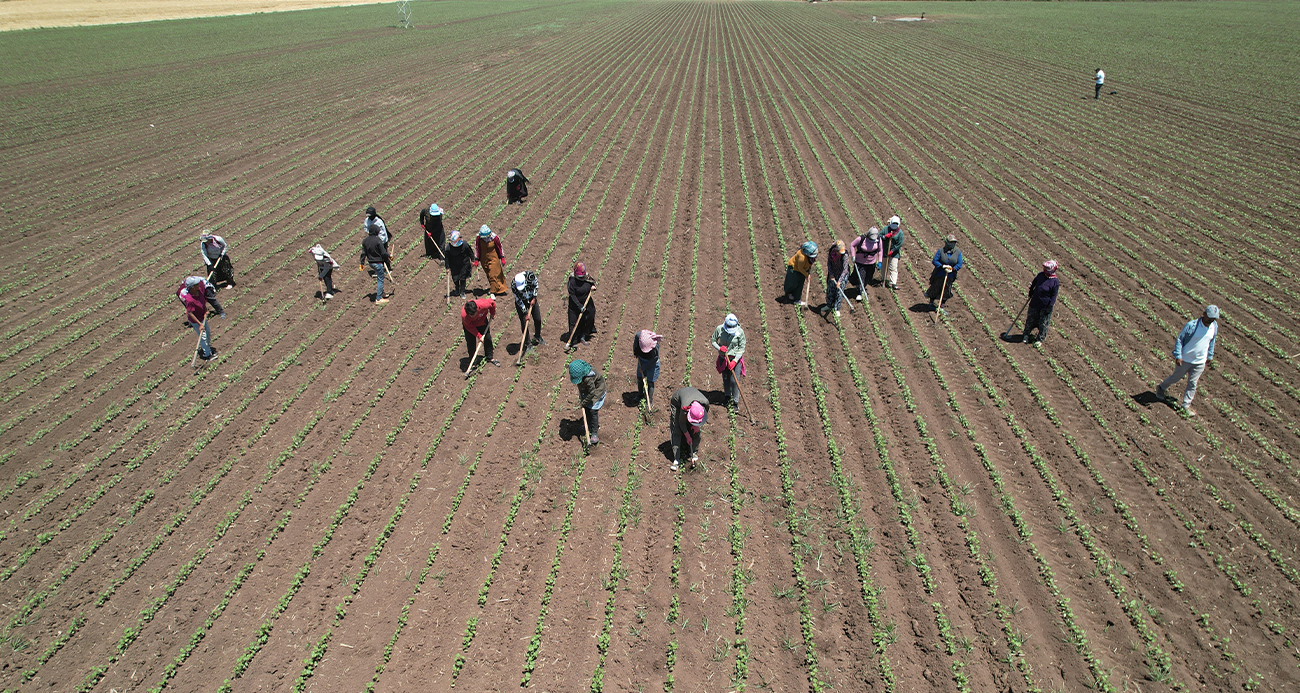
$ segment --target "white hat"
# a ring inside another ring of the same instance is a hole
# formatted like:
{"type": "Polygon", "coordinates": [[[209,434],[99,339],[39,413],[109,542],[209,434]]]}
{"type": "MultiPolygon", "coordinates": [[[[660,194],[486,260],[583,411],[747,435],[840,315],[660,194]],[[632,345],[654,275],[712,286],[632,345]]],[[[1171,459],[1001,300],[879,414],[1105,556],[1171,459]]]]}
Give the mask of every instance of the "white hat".
{"type": "Polygon", "coordinates": [[[889,217],[888,224],[900,224],[901,222],[900,218],[897,215],[889,217]]]}
{"type": "Polygon", "coordinates": [[[319,244],[311,248],[311,252],[315,260],[323,260],[325,256],[325,251],[319,244]]]}
{"type": "Polygon", "coordinates": [[[512,180],[515,176],[515,171],[516,170],[512,169],[507,172],[507,178],[512,180]]]}
{"type": "Polygon", "coordinates": [[[524,272],[520,272],[515,275],[514,280],[514,285],[516,289],[523,290],[526,284],[526,278],[524,272]]]}

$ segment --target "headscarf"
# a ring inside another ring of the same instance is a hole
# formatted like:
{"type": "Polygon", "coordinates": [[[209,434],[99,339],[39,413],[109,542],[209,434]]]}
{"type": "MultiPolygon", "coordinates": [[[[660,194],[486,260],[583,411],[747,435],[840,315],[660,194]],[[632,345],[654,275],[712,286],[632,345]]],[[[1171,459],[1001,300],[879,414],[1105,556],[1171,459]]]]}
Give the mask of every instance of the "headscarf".
{"type": "Polygon", "coordinates": [[[459,232],[454,230],[453,230],[449,238],[449,243],[452,245],[460,245],[463,241],[459,232]]]}
{"type": "Polygon", "coordinates": [[[325,250],[319,244],[310,249],[310,250],[315,260],[320,261],[324,260],[325,256],[325,250]]]}
{"type": "MultiPolygon", "coordinates": [[[[195,283],[185,287],[190,295],[197,299],[205,299],[205,286],[201,283],[195,283]]],[[[1216,318],[1217,316],[1217,307],[1216,309],[1216,318]]]]}
{"type": "Polygon", "coordinates": [[[1058,267],[1058,263],[1052,259],[1044,262],[1042,266],[1044,273],[1050,276],[1055,276],[1058,267]]]}
{"type": "Polygon", "coordinates": [[[513,180],[514,179],[516,174],[514,169],[512,169],[507,172],[507,176],[505,177],[509,180],[513,180]]]}
{"type": "Polygon", "coordinates": [[[722,327],[729,334],[734,335],[739,326],[737,317],[733,314],[728,314],[724,320],[722,327]]]}
{"type": "Polygon", "coordinates": [[[944,248],[946,250],[951,250],[955,247],[957,243],[957,239],[955,235],[949,234],[946,238],[944,248]]]}
{"type": "Polygon", "coordinates": [[[578,384],[586,375],[590,374],[593,370],[592,366],[588,363],[580,359],[576,359],[569,364],[568,369],[569,378],[574,385],[578,384]]]}
{"type": "Polygon", "coordinates": [[[429,214],[433,216],[439,216],[443,214],[443,210],[435,203],[431,203],[429,209],[429,214]]]}
{"type": "Polygon", "coordinates": [[[879,237],[879,229],[873,226],[869,228],[866,234],[867,237],[873,240],[877,240],[879,237]]]}
{"type": "Polygon", "coordinates": [[[583,277],[587,276],[587,275],[584,263],[579,262],[574,265],[573,271],[574,277],[583,277]]]}
{"type": "Polygon", "coordinates": [[[888,221],[888,225],[891,230],[896,230],[902,222],[898,216],[891,216],[888,221]]]}
{"type": "Polygon", "coordinates": [[[650,330],[643,330],[638,333],[638,344],[642,352],[648,352],[656,348],[658,342],[662,340],[663,336],[655,333],[650,330]]]}
{"type": "Polygon", "coordinates": [[[478,237],[487,239],[495,236],[494,232],[486,225],[482,225],[478,232],[478,237]]]}
{"type": "Polygon", "coordinates": [[[206,242],[212,240],[213,236],[212,234],[207,232],[203,232],[200,236],[201,242],[206,242]]]}
{"type": "Polygon", "coordinates": [[[838,239],[833,242],[833,248],[840,254],[844,254],[845,250],[845,245],[843,241],[838,239]]]}
{"type": "Polygon", "coordinates": [[[817,257],[818,247],[816,243],[812,241],[806,241],[801,245],[801,249],[807,258],[811,259],[817,257]]]}
{"type": "Polygon", "coordinates": [[[379,227],[376,223],[375,225],[367,224],[366,227],[368,235],[375,236],[379,235],[379,227]]]}
{"type": "Polygon", "coordinates": [[[703,421],[705,413],[704,408],[700,402],[696,401],[691,403],[689,406],[684,408],[686,412],[686,416],[688,423],[697,428],[703,421]]]}
{"type": "Polygon", "coordinates": [[[526,282],[526,277],[524,272],[520,272],[515,275],[514,280],[514,285],[517,290],[521,291],[525,288],[526,282]]]}
{"type": "Polygon", "coordinates": [[[376,207],[370,206],[365,209],[367,215],[371,217],[377,217],[376,207]]]}

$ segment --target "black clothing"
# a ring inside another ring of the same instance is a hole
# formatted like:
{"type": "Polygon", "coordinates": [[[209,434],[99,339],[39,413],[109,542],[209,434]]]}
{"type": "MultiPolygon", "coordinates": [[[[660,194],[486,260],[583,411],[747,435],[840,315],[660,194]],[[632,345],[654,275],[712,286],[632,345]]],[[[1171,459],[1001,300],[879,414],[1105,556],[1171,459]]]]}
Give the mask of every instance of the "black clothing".
{"type": "Polygon", "coordinates": [[[1039,308],[1031,305],[1028,307],[1023,337],[1023,341],[1028,342],[1037,341],[1041,342],[1045,340],[1049,330],[1053,309],[1051,305],[1044,308],[1039,308]],[[1036,336],[1030,333],[1035,329],[1039,330],[1036,336]]]}
{"type": "Polygon", "coordinates": [[[682,460],[681,448],[686,447],[692,456],[697,454],[703,431],[691,432],[691,425],[687,418],[687,413],[684,408],[695,402],[700,402],[705,411],[701,425],[707,422],[709,404],[707,398],[700,390],[688,386],[678,390],[670,397],[669,410],[670,442],[673,448],[673,458],[677,461],[682,460]]]}
{"type": "Polygon", "coordinates": [[[390,257],[385,245],[378,235],[369,235],[362,243],[362,249],[360,257],[360,264],[386,264],[390,262],[390,257]]]}
{"type": "Polygon", "coordinates": [[[223,255],[215,261],[215,270],[213,264],[209,263],[207,267],[210,274],[211,274],[213,283],[218,285],[223,284],[227,284],[232,287],[236,286],[234,279],[233,263],[228,255],[223,255]]]}
{"type": "Polygon", "coordinates": [[[521,202],[528,196],[527,184],[529,181],[519,169],[511,169],[508,173],[514,174],[512,178],[508,175],[506,182],[506,188],[508,199],[508,204],[512,203],[521,202]]]}
{"type": "MultiPolygon", "coordinates": [[[[522,299],[516,290],[515,295],[516,300],[515,305],[516,311],[520,324],[521,334],[525,328],[530,311],[533,322],[533,327],[529,341],[530,345],[537,345],[541,340],[542,321],[540,305],[536,295],[531,299],[522,299]],[[531,301],[531,309],[528,307],[531,301]]],[[[521,349],[525,346],[521,343],[521,349]]]]}
{"type": "Polygon", "coordinates": [[[588,300],[590,293],[594,288],[594,281],[587,277],[571,276],[568,281],[567,289],[569,298],[568,309],[568,319],[571,338],[570,343],[591,337],[595,332],[595,305],[588,300]],[[585,302],[586,308],[582,310],[585,302]],[[574,332],[576,328],[576,337],[574,332]]]}
{"type": "Polygon", "coordinates": [[[440,260],[444,259],[446,244],[445,234],[442,215],[430,215],[427,208],[420,211],[420,223],[425,231],[424,239],[425,253],[428,257],[440,260]]]}
{"type": "MultiPolygon", "coordinates": [[[[489,324],[483,326],[483,356],[490,362],[493,358],[493,343],[489,324]]],[[[463,327],[463,330],[466,341],[468,355],[473,359],[477,346],[477,339],[474,334],[467,329],[463,327]]]]}
{"type": "Polygon", "coordinates": [[[465,293],[467,284],[472,274],[474,258],[471,246],[467,242],[463,242],[458,245],[448,245],[445,249],[447,257],[447,265],[452,281],[455,285],[453,294],[460,295],[465,293]]]}

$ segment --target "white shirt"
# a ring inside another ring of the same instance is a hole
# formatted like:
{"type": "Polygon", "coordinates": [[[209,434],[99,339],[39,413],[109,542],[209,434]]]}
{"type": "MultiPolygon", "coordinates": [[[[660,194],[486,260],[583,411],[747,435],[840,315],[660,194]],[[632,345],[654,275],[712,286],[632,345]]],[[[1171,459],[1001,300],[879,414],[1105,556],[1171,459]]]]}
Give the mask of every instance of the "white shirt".
{"type": "Polygon", "coordinates": [[[367,217],[363,225],[363,229],[368,233],[372,225],[378,228],[378,234],[384,243],[389,243],[389,238],[385,223],[380,217],[376,216],[373,220],[367,217]]]}
{"type": "Polygon", "coordinates": [[[1098,70],[1096,74],[1095,81],[1096,79],[1096,84],[1100,85],[1104,84],[1105,75],[1104,71],[1098,70]]]}

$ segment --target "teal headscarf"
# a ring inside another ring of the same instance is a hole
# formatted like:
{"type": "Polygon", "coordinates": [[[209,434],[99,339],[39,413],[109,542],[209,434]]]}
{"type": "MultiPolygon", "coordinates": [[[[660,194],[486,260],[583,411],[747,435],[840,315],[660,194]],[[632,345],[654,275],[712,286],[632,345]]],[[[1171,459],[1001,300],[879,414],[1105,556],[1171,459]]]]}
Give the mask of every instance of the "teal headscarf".
{"type": "Polygon", "coordinates": [[[576,385],[588,374],[593,371],[592,365],[580,359],[576,359],[568,365],[568,371],[571,382],[576,385]]]}

